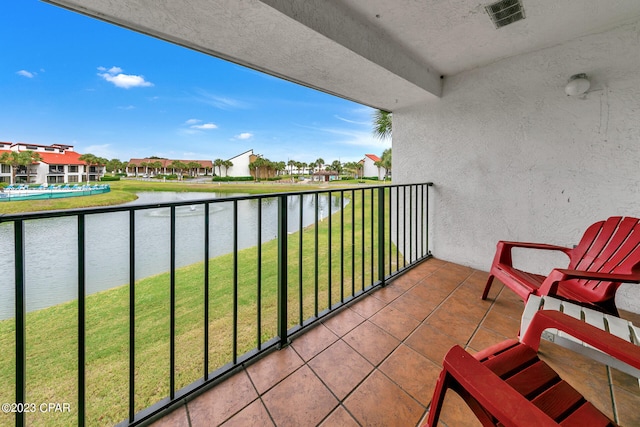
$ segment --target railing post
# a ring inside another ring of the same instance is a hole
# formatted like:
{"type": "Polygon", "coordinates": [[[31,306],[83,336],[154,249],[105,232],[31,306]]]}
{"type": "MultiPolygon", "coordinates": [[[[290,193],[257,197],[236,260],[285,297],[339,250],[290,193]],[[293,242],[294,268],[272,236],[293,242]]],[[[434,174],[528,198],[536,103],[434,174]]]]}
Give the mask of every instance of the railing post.
{"type": "Polygon", "coordinates": [[[287,285],[288,281],[288,277],[287,270],[288,266],[287,239],[287,195],[280,195],[278,198],[278,255],[277,263],[278,267],[278,334],[280,341],[280,346],[283,347],[287,345],[288,341],[287,333],[288,315],[287,285]]]}
{"type": "MultiPolygon", "coordinates": [[[[15,403],[26,403],[26,312],[25,289],[25,265],[24,224],[22,220],[14,222],[15,262],[15,316],[16,338],[16,369],[15,373],[16,377],[16,392],[15,403]]],[[[25,421],[24,412],[16,412],[15,423],[16,427],[20,427],[25,425],[25,421]]]]}
{"type": "Polygon", "coordinates": [[[78,426],[85,426],[85,386],[86,382],[85,363],[86,359],[85,344],[86,332],[85,328],[86,310],[86,302],[85,297],[86,291],[85,280],[85,264],[86,260],[85,253],[85,216],[81,214],[78,217],[78,232],[77,236],[78,250],[78,426]]]}
{"type": "Polygon", "coordinates": [[[384,225],[384,217],[385,199],[384,195],[385,189],[384,187],[379,187],[378,190],[378,272],[379,280],[382,286],[385,286],[385,252],[384,248],[385,246],[384,225]]]}

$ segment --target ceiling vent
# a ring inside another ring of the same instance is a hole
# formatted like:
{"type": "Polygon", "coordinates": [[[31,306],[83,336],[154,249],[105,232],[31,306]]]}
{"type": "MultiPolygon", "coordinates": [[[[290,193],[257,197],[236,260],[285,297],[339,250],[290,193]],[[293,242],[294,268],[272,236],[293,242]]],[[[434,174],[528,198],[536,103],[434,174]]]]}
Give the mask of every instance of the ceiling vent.
{"type": "Polygon", "coordinates": [[[485,6],[485,9],[491,18],[497,29],[505,26],[525,18],[525,14],[520,0],[502,0],[485,6]]]}

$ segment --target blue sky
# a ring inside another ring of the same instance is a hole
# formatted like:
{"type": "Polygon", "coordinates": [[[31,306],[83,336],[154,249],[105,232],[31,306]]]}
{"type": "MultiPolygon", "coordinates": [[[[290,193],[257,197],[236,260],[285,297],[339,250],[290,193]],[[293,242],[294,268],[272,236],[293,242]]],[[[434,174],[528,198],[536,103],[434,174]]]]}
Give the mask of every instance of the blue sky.
{"type": "Polygon", "coordinates": [[[381,154],[391,141],[378,141],[371,133],[371,108],[307,88],[212,57],[35,0],[2,1],[0,11],[0,141],[74,145],[77,152],[124,160],[152,155],[176,159],[227,159],[250,149],[274,161],[287,160],[310,162],[322,157],[327,163],[339,159],[344,162],[360,160],[366,153],[381,154]]]}

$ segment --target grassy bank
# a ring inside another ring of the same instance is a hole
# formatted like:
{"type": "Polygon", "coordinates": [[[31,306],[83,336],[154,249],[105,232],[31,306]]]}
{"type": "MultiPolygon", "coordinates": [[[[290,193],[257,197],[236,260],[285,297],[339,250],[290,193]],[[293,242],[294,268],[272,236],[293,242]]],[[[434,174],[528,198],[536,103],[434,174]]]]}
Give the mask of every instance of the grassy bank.
{"type": "MultiPolygon", "coordinates": [[[[326,220],[318,224],[318,269],[315,268],[315,225],[288,236],[289,326],[312,316],[317,308],[320,312],[345,297],[374,282],[377,275],[377,264],[371,255],[377,251],[377,235],[367,235],[376,222],[377,208],[370,217],[371,194],[357,194],[344,210],[344,225],[340,213],[333,214],[331,231],[326,220]],[[341,252],[344,260],[344,270],[341,278],[341,252]],[[344,231],[345,241],[341,246],[341,227],[344,231]],[[363,202],[366,206],[364,219],[361,215],[363,202]],[[319,277],[316,298],[315,276],[319,277]],[[356,243],[351,247],[352,229],[356,243]],[[352,271],[351,258],[356,266],[352,271]],[[302,305],[298,297],[302,291],[302,305]]],[[[129,285],[88,296],[86,303],[86,364],[87,426],[112,425],[127,418],[129,335],[129,285]]],[[[67,414],[36,414],[28,416],[28,425],[65,426],[74,424],[77,416],[77,301],[27,314],[27,401],[32,402],[71,402],[72,412],[67,414]]],[[[170,278],[169,273],[139,280],[135,285],[136,412],[169,395],[169,324],[170,278]]],[[[262,245],[260,296],[262,304],[258,307],[258,247],[241,250],[237,257],[237,356],[276,336],[277,305],[277,244],[275,240],[262,245]],[[258,308],[261,310],[260,331],[258,335],[258,308]]],[[[184,387],[202,377],[204,372],[204,262],[178,269],[176,276],[176,388],[184,387]]],[[[209,346],[209,372],[228,363],[233,359],[234,256],[229,254],[209,260],[209,346]]],[[[10,320],[0,322],[0,372],[0,402],[12,402],[15,387],[14,322],[10,320]]],[[[0,425],[13,425],[13,416],[0,414],[0,425]]]]}

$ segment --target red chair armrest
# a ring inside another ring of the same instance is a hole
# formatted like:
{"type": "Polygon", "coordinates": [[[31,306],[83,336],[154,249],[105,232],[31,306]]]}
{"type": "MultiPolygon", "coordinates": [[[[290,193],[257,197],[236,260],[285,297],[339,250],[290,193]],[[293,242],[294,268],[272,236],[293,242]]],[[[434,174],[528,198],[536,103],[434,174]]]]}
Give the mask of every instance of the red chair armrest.
{"type": "Polygon", "coordinates": [[[483,407],[507,427],[517,427],[525,425],[548,426],[557,426],[558,424],[501,379],[489,369],[460,347],[456,345],[450,349],[443,361],[444,369],[455,378],[462,388],[472,396],[483,407]]]}
{"type": "Polygon", "coordinates": [[[497,249],[494,264],[498,263],[510,266],[512,266],[512,248],[518,248],[533,249],[544,250],[559,251],[564,253],[570,257],[572,249],[570,248],[555,245],[540,243],[523,242],[503,241],[499,241],[497,244],[497,249]]]}
{"type": "Polygon", "coordinates": [[[640,283],[640,273],[626,274],[600,273],[580,270],[554,269],[544,281],[540,287],[538,293],[540,295],[553,295],[557,293],[557,287],[559,282],[562,281],[572,279],[598,280],[602,281],[628,283],[640,283]]]}
{"type": "Polygon", "coordinates": [[[521,339],[522,343],[537,351],[539,347],[542,332],[546,329],[551,328],[560,330],[586,343],[635,368],[640,369],[640,351],[637,346],[618,337],[582,321],[555,310],[541,310],[535,314],[525,334],[521,339]]]}

